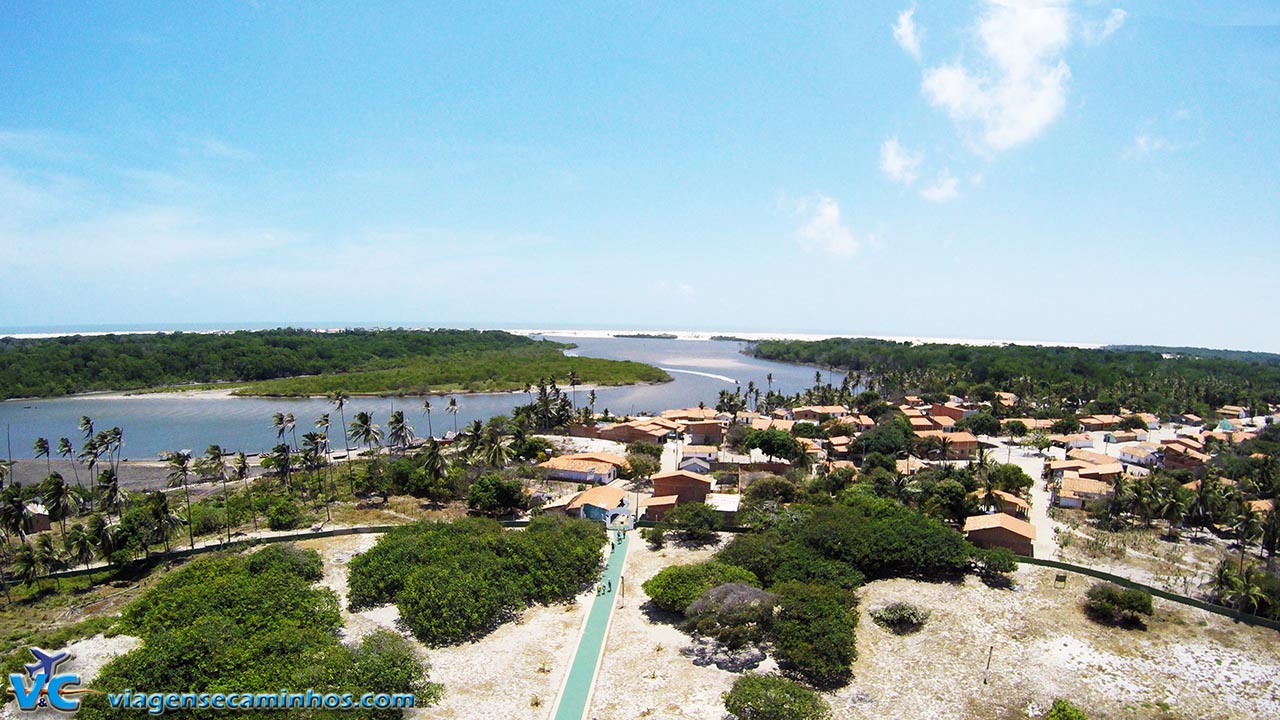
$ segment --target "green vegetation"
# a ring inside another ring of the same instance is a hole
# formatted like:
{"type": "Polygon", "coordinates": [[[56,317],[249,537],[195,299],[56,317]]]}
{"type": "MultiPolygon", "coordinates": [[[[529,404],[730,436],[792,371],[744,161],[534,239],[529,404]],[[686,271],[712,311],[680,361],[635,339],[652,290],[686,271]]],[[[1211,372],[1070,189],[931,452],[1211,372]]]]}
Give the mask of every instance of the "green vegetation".
{"type": "Polygon", "coordinates": [[[1025,404],[1041,409],[1044,417],[1059,417],[1074,408],[1113,413],[1120,407],[1163,415],[1191,412],[1210,417],[1212,409],[1228,403],[1256,407],[1280,401],[1280,364],[1272,357],[1255,354],[1197,352],[1166,357],[1159,351],[1026,346],[975,346],[951,344],[916,344],[866,339],[839,338],[820,341],[761,341],[749,350],[754,356],[772,360],[824,366],[848,371],[855,379],[846,385],[853,388],[861,381],[881,395],[906,393],[971,395],[978,397],[997,391],[1015,392],[1025,404]]]}
{"type": "Polygon", "coordinates": [[[663,371],[639,363],[565,357],[561,351],[568,346],[497,331],[453,330],[349,330],[331,333],[292,329],[205,334],[183,333],[30,339],[0,338],[0,398],[47,396],[106,390],[136,390],[161,386],[210,386],[215,383],[243,385],[238,393],[288,396],[317,395],[340,391],[350,394],[423,394],[430,392],[518,390],[539,377],[567,377],[572,372],[582,382],[610,385],[670,380],[663,371]]]}
{"type": "Polygon", "coordinates": [[[352,610],[395,602],[404,621],[418,639],[433,646],[456,643],[480,637],[531,604],[569,601],[597,575],[606,534],[601,524],[588,521],[546,517],[534,519],[526,530],[505,530],[493,520],[470,518],[448,523],[426,522],[398,528],[381,537],[375,547],[351,561],[349,583],[352,610]]]}
{"type": "Polygon", "coordinates": [[[869,613],[875,623],[899,635],[917,632],[922,628],[931,615],[930,611],[906,602],[895,602],[869,613]]]}
{"type": "Polygon", "coordinates": [[[1063,699],[1055,699],[1048,713],[1044,716],[1043,720],[1088,720],[1088,717],[1077,707],[1067,700],[1063,699]]]}
{"type": "MultiPolygon", "coordinates": [[[[368,692],[416,693],[416,706],[427,706],[439,695],[439,688],[426,683],[426,668],[406,641],[390,632],[373,633],[357,646],[342,646],[335,634],[341,623],[336,596],[328,589],[312,587],[320,557],[315,552],[280,547],[247,556],[214,556],[201,558],[168,575],[126,608],[119,621],[119,631],[142,638],[144,646],[107,663],[92,687],[107,692],[163,688],[194,692],[277,692],[281,690],[361,693],[368,692]]],[[[227,717],[400,717],[401,711],[246,711],[242,713],[226,710],[227,717]]],[[[115,718],[120,711],[109,707],[105,695],[84,695],[80,718],[115,718]]]]}
{"type": "Polygon", "coordinates": [[[669,566],[644,583],[642,588],[656,606],[672,612],[683,613],[707,591],[728,583],[741,583],[754,586],[759,584],[756,576],[748,570],[714,561],[693,564],[669,566]]]}
{"type": "Polygon", "coordinates": [[[686,618],[684,629],[693,634],[714,638],[730,648],[740,648],[747,645],[764,641],[772,629],[774,609],[778,602],[777,596],[745,583],[726,583],[706,591],[684,611],[686,618]]]}
{"type": "Polygon", "coordinates": [[[701,545],[713,543],[718,539],[717,533],[722,524],[720,513],[705,503],[691,502],[681,504],[666,514],[660,527],[668,528],[674,531],[683,543],[701,545]]]}
{"type": "Polygon", "coordinates": [[[724,695],[725,709],[740,720],[829,720],[832,716],[830,707],[820,695],[801,685],[781,677],[746,673],[736,680],[731,690],[724,695]]]}
{"type": "Polygon", "coordinates": [[[855,633],[858,617],[854,609],[856,600],[852,592],[830,586],[801,583],[783,583],[774,588],[780,597],[779,610],[774,622],[773,642],[775,655],[780,667],[787,673],[813,686],[822,688],[837,687],[847,683],[851,675],[851,665],[856,658],[855,633]]]}
{"type": "Polygon", "coordinates": [[[1153,612],[1153,601],[1151,593],[1135,588],[1125,588],[1113,583],[1100,582],[1093,585],[1086,593],[1085,611],[1088,616],[1095,621],[1103,624],[1127,627],[1143,627],[1141,616],[1151,616],[1153,612]]]}

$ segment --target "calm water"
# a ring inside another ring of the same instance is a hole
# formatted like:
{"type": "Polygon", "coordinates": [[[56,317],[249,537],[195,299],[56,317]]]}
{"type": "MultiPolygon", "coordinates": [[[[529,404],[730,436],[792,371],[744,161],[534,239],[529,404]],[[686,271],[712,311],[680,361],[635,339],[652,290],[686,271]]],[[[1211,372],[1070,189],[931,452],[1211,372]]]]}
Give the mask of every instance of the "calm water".
{"type": "MultiPolygon", "coordinates": [[[[7,431],[13,459],[32,458],[35,438],[47,437],[56,451],[58,437],[68,437],[78,449],[82,439],[78,426],[80,416],[90,416],[99,430],[119,425],[124,433],[124,456],[136,459],[154,458],[166,450],[189,449],[199,452],[213,442],[233,451],[258,452],[270,449],[278,441],[270,420],[276,412],[295,414],[298,436],[313,429],[314,422],[324,413],[330,413],[333,438],[339,438],[340,415],[325,399],[218,398],[145,395],[121,398],[87,397],[0,402],[0,432],[7,431]]],[[[547,337],[579,344],[571,354],[610,359],[635,360],[668,369],[674,381],[660,385],[597,389],[596,409],[626,414],[715,403],[720,390],[733,390],[736,380],[745,390],[749,380],[767,390],[766,375],[773,373],[775,389],[790,393],[812,386],[814,369],[757,360],[741,354],[741,343],[727,342],[611,338],[601,339],[547,337]]],[[[381,426],[393,410],[402,409],[420,437],[428,433],[428,422],[420,398],[352,398],[344,408],[348,423],[355,412],[368,411],[381,426]]],[[[511,413],[513,406],[530,401],[525,393],[451,396],[458,398],[457,428],[471,421],[511,413]]],[[[454,428],[455,418],[445,412],[449,396],[431,396],[430,429],[438,436],[454,428]]],[[[587,403],[587,391],[578,389],[578,404],[587,403]]],[[[830,381],[839,383],[843,376],[835,373],[830,381]]],[[[0,444],[0,454],[10,449],[0,444]]]]}

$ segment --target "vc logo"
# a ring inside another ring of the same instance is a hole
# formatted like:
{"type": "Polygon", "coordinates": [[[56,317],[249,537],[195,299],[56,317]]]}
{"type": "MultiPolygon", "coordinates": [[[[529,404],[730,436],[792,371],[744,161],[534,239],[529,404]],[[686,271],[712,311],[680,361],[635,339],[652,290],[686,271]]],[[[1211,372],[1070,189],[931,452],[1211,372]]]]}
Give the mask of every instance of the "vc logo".
{"type": "Polygon", "coordinates": [[[18,705],[21,710],[27,711],[48,707],[63,711],[74,711],[79,708],[80,700],[66,697],[87,691],[67,688],[80,684],[79,674],[54,674],[57,666],[69,658],[69,653],[65,652],[49,654],[35,648],[29,650],[38,662],[24,666],[30,678],[30,683],[19,673],[10,673],[9,680],[18,705]]]}

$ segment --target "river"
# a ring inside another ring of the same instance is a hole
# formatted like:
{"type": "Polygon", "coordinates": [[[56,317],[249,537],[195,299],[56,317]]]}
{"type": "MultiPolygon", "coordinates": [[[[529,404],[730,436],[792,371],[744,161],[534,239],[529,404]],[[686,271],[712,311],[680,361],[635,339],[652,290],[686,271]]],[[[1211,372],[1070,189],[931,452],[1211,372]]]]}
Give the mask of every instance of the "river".
{"type": "MultiPolygon", "coordinates": [[[[278,442],[271,420],[275,413],[294,413],[298,436],[310,431],[321,415],[329,412],[335,439],[342,420],[337,410],[324,399],[278,399],[176,394],[154,394],[130,396],[94,395],[0,402],[1,451],[17,460],[32,458],[35,438],[48,438],[55,451],[60,437],[69,437],[77,450],[84,440],[78,429],[80,416],[89,416],[98,430],[119,426],[124,434],[123,456],[137,460],[151,459],[168,450],[190,449],[198,453],[212,443],[231,451],[262,452],[278,442]]],[[[791,394],[813,385],[814,368],[758,360],[741,354],[742,342],[636,338],[573,338],[545,335],[550,339],[578,344],[569,354],[641,362],[667,369],[673,379],[672,383],[596,389],[596,410],[629,414],[715,403],[719,392],[753,381],[765,391],[769,374],[773,374],[773,388],[791,394]]],[[[432,408],[429,421],[419,397],[383,398],[359,397],[349,399],[344,410],[348,423],[355,412],[368,411],[383,427],[392,410],[402,409],[420,437],[431,431],[437,436],[475,420],[510,413],[515,405],[530,402],[525,393],[431,395],[432,408]],[[446,413],[449,397],[457,398],[457,416],[446,413]]],[[[588,390],[580,386],[576,401],[580,405],[587,402],[588,390]]],[[[830,382],[841,383],[843,374],[830,373],[830,382]]]]}

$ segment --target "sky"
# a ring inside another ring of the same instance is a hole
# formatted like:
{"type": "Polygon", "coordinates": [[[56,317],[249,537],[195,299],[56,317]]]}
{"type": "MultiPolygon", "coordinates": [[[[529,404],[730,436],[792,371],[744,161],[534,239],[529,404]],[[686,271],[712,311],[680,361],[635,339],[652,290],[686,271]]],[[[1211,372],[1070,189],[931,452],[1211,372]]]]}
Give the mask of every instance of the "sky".
{"type": "Polygon", "coordinates": [[[0,327],[303,323],[710,329],[1201,346],[1280,351],[1273,296],[1280,263],[1280,5],[1273,2],[1095,1],[611,3],[14,2],[0,3],[0,327]]]}

